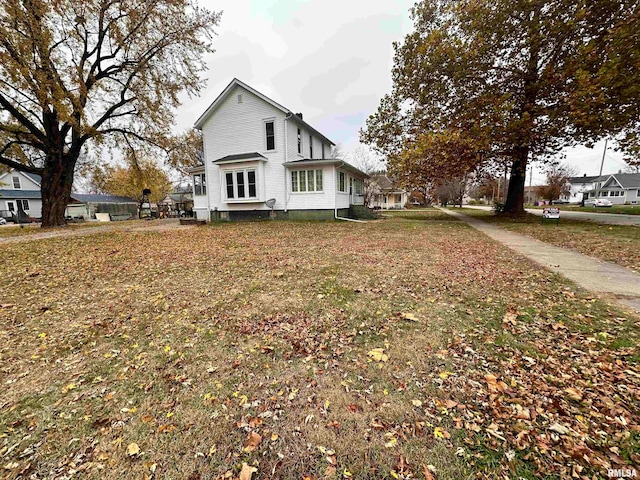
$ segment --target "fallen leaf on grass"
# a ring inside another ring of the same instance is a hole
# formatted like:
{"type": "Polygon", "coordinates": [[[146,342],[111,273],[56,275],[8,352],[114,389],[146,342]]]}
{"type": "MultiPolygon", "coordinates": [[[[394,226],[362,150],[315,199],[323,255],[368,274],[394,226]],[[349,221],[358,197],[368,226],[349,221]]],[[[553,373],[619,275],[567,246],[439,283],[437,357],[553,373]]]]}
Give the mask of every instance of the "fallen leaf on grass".
{"type": "Polygon", "coordinates": [[[565,435],[569,433],[569,429],[566,427],[558,423],[553,423],[549,428],[549,430],[557,433],[561,435],[565,435]]]}
{"type": "Polygon", "coordinates": [[[257,468],[249,466],[248,464],[244,463],[243,463],[239,478],[239,480],[251,480],[253,473],[257,472],[257,468]]]}
{"type": "Polygon", "coordinates": [[[246,444],[245,445],[243,449],[244,452],[251,452],[255,451],[262,440],[262,438],[258,433],[254,432],[250,432],[247,438],[246,444]]]}
{"type": "Polygon", "coordinates": [[[403,313],[402,316],[403,319],[415,322],[418,322],[418,318],[412,313],[403,313]]]}
{"type": "Polygon", "coordinates": [[[435,480],[435,478],[432,474],[430,470],[430,469],[434,469],[436,468],[431,465],[427,466],[423,464],[422,467],[422,472],[425,478],[425,480],[435,480]]]}
{"type": "Polygon", "coordinates": [[[127,448],[127,453],[130,457],[134,457],[139,455],[140,453],[140,449],[137,443],[130,443],[127,448]]]}
{"type": "Polygon", "coordinates": [[[371,357],[374,361],[381,362],[387,362],[388,360],[388,355],[385,354],[383,348],[375,348],[368,352],[368,356],[371,357]]]}
{"type": "Polygon", "coordinates": [[[564,390],[567,395],[570,399],[574,401],[579,402],[583,399],[583,395],[579,390],[569,387],[564,390]]]}

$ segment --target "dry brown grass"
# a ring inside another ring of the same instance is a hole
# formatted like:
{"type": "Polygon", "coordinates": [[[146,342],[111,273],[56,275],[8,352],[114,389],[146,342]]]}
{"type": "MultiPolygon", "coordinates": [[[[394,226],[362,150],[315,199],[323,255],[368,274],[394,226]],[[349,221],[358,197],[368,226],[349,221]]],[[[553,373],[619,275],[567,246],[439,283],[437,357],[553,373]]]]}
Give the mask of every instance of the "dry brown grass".
{"type": "Polygon", "coordinates": [[[479,371],[492,354],[487,335],[515,348],[535,348],[498,327],[508,304],[563,316],[565,309],[605,319],[615,311],[583,294],[445,215],[431,211],[366,224],[273,222],[226,224],[187,230],[114,232],[73,238],[56,238],[4,246],[0,269],[3,296],[0,309],[0,380],[6,388],[0,394],[2,476],[45,478],[212,478],[238,475],[243,462],[258,466],[254,478],[344,477],[349,478],[422,478],[423,465],[433,465],[438,479],[465,479],[480,473],[491,476],[504,466],[491,462],[464,442],[467,435],[455,419],[466,415],[465,409],[443,414],[435,400],[453,398],[462,405],[475,402],[477,377],[466,376],[466,370],[479,371]],[[465,363],[456,349],[467,334],[487,356],[465,363]],[[254,451],[244,451],[250,431],[263,438],[254,451]],[[376,362],[367,353],[382,347],[389,361],[376,362]],[[127,445],[136,442],[143,453],[133,458],[127,455],[127,445]],[[443,428],[451,438],[439,438],[434,429],[443,428]],[[416,321],[404,319],[406,312],[414,313],[416,321]]]}

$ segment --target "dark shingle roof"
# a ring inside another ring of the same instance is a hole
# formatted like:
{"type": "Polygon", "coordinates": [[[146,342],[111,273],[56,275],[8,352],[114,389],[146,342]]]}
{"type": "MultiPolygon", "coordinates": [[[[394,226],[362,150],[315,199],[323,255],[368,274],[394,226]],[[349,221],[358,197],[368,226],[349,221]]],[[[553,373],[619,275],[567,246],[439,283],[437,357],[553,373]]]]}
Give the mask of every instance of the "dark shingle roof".
{"type": "Polygon", "coordinates": [[[571,177],[568,179],[570,184],[582,184],[591,183],[596,180],[598,177],[597,175],[595,176],[589,176],[571,177]]]}
{"type": "Polygon", "coordinates": [[[30,190],[8,189],[0,189],[0,198],[9,199],[41,199],[41,192],[38,190],[30,190]]]}
{"type": "Polygon", "coordinates": [[[262,159],[266,160],[267,158],[257,152],[248,152],[244,153],[229,155],[213,161],[213,163],[226,162],[234,161],[238,160],[255,159],[262,159]]]}
{"type": "Polygon", "coordinates": [[[615,174],[613,175],[624,188],[640,188],[640,173],[630,173],[626,174],[615,174]]]}
{"type": "Polygon", "coordinates": [[[137,201],[128,197],[122,196],[109,195],[97,194],[80,194],[72,193],[71,198],[79,202],[84,203],[138,203],[137,201]]]}

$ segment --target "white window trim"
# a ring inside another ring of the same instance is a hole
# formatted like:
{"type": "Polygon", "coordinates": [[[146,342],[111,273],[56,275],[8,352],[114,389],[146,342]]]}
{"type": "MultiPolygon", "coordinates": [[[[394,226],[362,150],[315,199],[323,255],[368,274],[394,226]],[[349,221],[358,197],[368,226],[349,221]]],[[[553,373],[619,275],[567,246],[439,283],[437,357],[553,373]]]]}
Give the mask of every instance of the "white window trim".
{"type": "Polygon", "coordinates": [[[297,156],[301,158],[304,158],[304,131],[302,128],[298,127],[296,131],[296,146],[297,156]],[[298,137],[299,139],[299,146],[298,143],[298,137]],[[300,131],[299,136],[298,135],[298,131],[299,133],[300,131]]]}
{"type": "Polygon", "coordinates": [[[313,137],[310,133],[309,136],[309,158],[313,159],[314,158],[313,145],[313,137]]]}
{"type": "Polygon", "coordinates": [[[11,211],[15,213],[17,210],[16,204],[15,201],[11,200],[12,201],[6,201],[5,203],[6,209],[7,211],[11,211]],[[10,203],[13,207],[13,210],[9,207],[10,203]]]}
{"type": "Polygon", "coordinates": [[[299,170],[292,170],[289,176],[290,186],[290,192],[292,195],[309,194],[321,194],[325,193],[324,189],[325,183],[324,169],[313,169],[299,170]],[[318,190],[308,191],[310,190],[302,191],[293,191],[293,187],[292,172],[298,172],[298,177],[300,174],[300,172],[305,172],[306,176],[308,171],[314,171],[314,187],[315,185],[316,172],[320,171],[322,176],[322,190],[318,190]]]}
{"type": "Polygon", "coordinates": [[[255,203],[260,201],[261,192],[259,186],[259,182],[258,167],[250,167],[252,168],[228,169],[221,170],[222,176],[222,185],[224,196],[223,196],[225,203],[255,203]],[[245,193],[248,193],[249,188],[248,175],[249,170],[255,172],[256,197],[246,197],[239,198],[237,192],[237,172],[243,172],[245,183],[245,193]],[[227,191],[227,181],[226,177],[228,173],[233,173],[233,182],[234,198],[229,198],[227,191]]]}
{"type": "Polygon", "coordinates": [[[193,195],[195,196],[202,197],[207,195],[206,174],[207,173],[196,173],[198,174],[193,174],[194,183],[193,188],[193,195]],[[201,192],[200,194],[196,193],[196,183],[195,179],[196,177],[200,177],[201,187],[201,192]],[[202,178],[204,175],[204,182],[202,178]]]}
{"type": "Polygon", "coordinates": [[[269,153],[277,153],[277,140],[276,121],[276,117],[269,118],[263,119],[263,124],[264,152],[269,153]],[[274,149],[270,151],[267,147],[267,143],[266,124],[268,123],[273,123],[274,129],[274,149]]]}
{"type": "Polygon", "coordinates": [[[19,175],[15,175],[17,176],[12,176],[12,183],[13,189],[19,190],[20,188],[21,190],[21,179],[19,175]],[[15,179],[19,180],[18,181],[18,187],[15,187],[15,179]]]}
{"type": "Polygon", "coordinates": [[[336,184],[337,182],[336,188],[338,193],[342,193],[347,194],[348,192],[348,176],[346,172],[338,171],[337,173],[336,184]],[[340,174],[344,175],[345,180],[344,183],[344,190],[340,190],[340,174]]]}
{"type": "Polygon", "coordinates": [[[19,211],[18,204],[18,202],[22,202],[23,209],[21,209],[25,212],[28,212],[30,209],[30,204],[28,200],[26,199],[17,199],[16,202],[16,211],[19,211]],[[27,207],[28,208],[24,208],[25,202],[27,207]]]}

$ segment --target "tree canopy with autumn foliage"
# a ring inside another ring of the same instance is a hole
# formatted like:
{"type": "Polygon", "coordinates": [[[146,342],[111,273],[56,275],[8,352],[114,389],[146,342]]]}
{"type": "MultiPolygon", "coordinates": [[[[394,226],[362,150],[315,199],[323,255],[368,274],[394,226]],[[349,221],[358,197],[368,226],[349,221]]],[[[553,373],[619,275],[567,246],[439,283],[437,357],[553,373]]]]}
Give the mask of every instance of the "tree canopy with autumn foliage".
{"type": "Polygon", "coordinates": [[[200,75],[205,68],[204,55],[212,51],[210,41],[221,14],[201,8],[192,0],[4,0],[0,5],[0,163],[24,172],[36,173],[42,176],[42,226],[49,227],[64,224],[64,211],[69,200],[75,171],[79,164],[89,158],[96,147],[126,151],[150,149],[170,155],[176,152],[176,142],[171,130],[179,93],[197,94],[203,85],[200,75]]]}
{"type": "Polygon", "coordinates": [[[640,104],[640,39],[637,34],[639,13],[638,2],[625,0],[618,2],[575,0],[464,0],[456,2],[441,0],[423,0],[411,10],[415,29],[400,43],[394,44],[393,91],[382,99],[377,112],[369,118],[361,136],[362,141],[373,146],[388,159],[390,170],[408,183],[423,183],[428,179],[454,177],[508,163],[511,171],[505,211],[522,214],[526,168],[529,161],[549,159],[562,148],[580,142],[591,143],[604,136],[618,136],[621,144],[631,151],[638,140],[640,104]]]}

